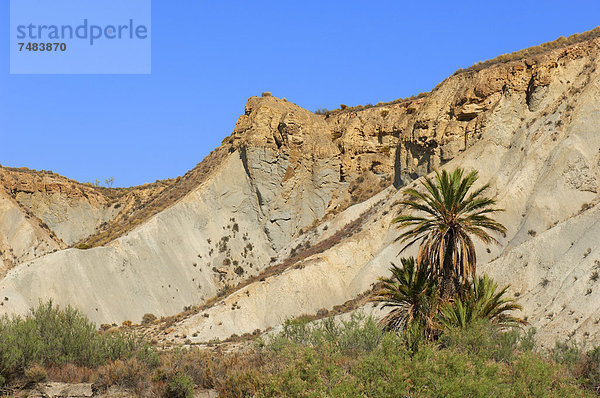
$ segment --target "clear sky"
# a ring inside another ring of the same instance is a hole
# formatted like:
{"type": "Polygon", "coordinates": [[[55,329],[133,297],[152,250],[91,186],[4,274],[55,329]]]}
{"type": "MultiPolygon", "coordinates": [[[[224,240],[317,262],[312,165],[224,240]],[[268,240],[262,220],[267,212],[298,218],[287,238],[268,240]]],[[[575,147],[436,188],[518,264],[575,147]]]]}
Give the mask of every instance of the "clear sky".
{"type": "Polygon", "coordinates": [[[8,39],[9,1],[1,1],[0,18],[6,38],[0,41],[0,165],[50,170],[84,182],[114,177],[116,186],[129,186],[180,175],[196,165],[231,132],[249,97],[267,90],[311,110],[392,100],[431,90],[438,83],[459,68],[506,53],[591,29],[600,24],[600,2],[596,1],[342,1],[257,1],[153,0],[152,5],[152,73],[148,75],[9,75],[8,39]]]}

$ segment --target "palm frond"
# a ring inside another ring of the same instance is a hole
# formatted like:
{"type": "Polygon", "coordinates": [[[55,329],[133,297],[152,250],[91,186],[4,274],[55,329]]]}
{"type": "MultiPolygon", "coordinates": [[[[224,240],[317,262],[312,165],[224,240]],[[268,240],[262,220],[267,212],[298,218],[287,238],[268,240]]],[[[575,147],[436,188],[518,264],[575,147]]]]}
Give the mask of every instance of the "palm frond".
{"type": "Polygon", "coordinates": [[[497,244],[498,240],[494,235],[506,236],[506,228],[500,223],[489,216],[504,210],[495,207],[496,200],[482,196],[490,188],[487,184],[473,190],[471,189],[479,177],[477,171],[466,172],[459,168],[451,172],[436,170],[434,178],[426,177],[421,182],[426,191],[422,192],[412,188],[405,191],[409,199],[401,202],[410,213],[399,215],[391,222],[404,231],[395,239],[404,245],[401,252],[418,242],[420,246],[417,262],[428,264],[438,278],[455,278],[457,282],[465,281],[476,276],[476,256],[472,236],[487,244],[497,244]]]}
{"type": "Polygon", "coordinates": [[[497,291],[498,285],[485,274],[483,277],[475,278],[472,283],[466,285],[464,291],[451,302],[447,302],[441,305],[438,317],[438,321],[444,328],[455,328],[453,327],[465,328],[471,325],[475,321],[481,319],[486,319],[495,324],[503,328],[510,327],[519,327],[527,324],[526,321],[511,314],[514,311],[523,309],[513,298],[505,297],[509,286],[497,291]]]}
{"type": "Polygon", "coordinates": [[[402,268],[392,264],[390,269],[392,276],[385,278],[380,278],[380,287],[371,301],[382,303],[382,308],[391,308],[390,312],[380,321],[384,329],[398,331],[405,333],[410,330],[421,330],[427,338],[435,334],[435,319],[437,312],[437,306],[439,302],[439,289],[435,279],[432,275],[429,267],[419,267],[413,257],[409,258],[401,258],[402,268]]]}

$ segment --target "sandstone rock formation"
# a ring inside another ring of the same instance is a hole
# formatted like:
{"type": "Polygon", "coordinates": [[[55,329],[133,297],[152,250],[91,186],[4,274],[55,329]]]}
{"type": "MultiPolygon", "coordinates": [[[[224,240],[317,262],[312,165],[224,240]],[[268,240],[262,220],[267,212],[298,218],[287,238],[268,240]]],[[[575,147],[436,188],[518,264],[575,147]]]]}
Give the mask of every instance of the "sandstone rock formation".
{"type": "Polygon", "coordinates": [[[393,242],[398,232],[388,225],[399,211],[404,187],[436,168],[466,167],[480,170],[480,183],[491,183],[491,192],[506,210],[499,218],[510,231],[499,247],[478,248],[480,269],[503,283],[511,283],[524,308],[523,312],[544,342],[570,336],[600,340],[599,286],[595,286],[600,270],[596,227],[600,162],[599,39],[595,39],[524,59],[493,65],[480,70],[454,74],[427,95],[416,99],[317,115],[273,96],[251,97],[232,134],[204,161],[182,178],[124,190],[102,190],[52,175],[1,169],[0,180],[7,194],[0,192],[0,245],[4,269],[13,268],[0,282],[0,312],[22,313],[43,297],[79,307],[98,323],[140,321],[143,314],[172,315],[186,307],[211,301],[212,305],[174,325],[166,339],[198,342],[261,330],[294,316],[335,307],[366,291],[387,269],[400,250],[393,242]],[[244,283],[239,290],[229,289],[268,268],[278,270],[244,283]]]}

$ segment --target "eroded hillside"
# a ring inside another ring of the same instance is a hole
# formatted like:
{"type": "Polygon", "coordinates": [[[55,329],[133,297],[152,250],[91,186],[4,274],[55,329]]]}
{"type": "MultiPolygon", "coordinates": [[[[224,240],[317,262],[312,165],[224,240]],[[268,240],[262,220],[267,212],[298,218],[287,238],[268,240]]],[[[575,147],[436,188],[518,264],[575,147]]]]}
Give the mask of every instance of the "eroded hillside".
{"type": "Polygon", "coordinates": [[[399,248],[392,243],[398,231],[389,228],[390,219],[401,211],[402,188],[438,167],[476,168],[506,211],[499,217],[510,231],[499,247],[478,248],[480,269],[511,285],[524,305],[524,312],[533,326],[544,326],[540,333],[544,340],[564,335],[599,338],[595,325],[600,317],[594,274],[600,254],[594,252],[598,239],[594,229],[600,167],[598,38],[522,59],[454,75],[420,98],[361,109],[349,109],[318,115],[271,95],[250,98],[231,135],[206,159],[182,178],[126,190],[104,190],[82,185],[58,176],[2,169],[2,182],[6,191],[1,238],[4,268],[14,267],[0,283],[0,297],[7,297],[0,311],[21,313],[40,298],[53,297],[60,304],[74,304],[99,323],[139,322],[143,314],[172,315],[191,305],[211,304],[161,333],[162,340],[201,342],[273,327],[289,317],[331,309],[367,291],[396,256],[399,248]],[[31,232],[18,234],[5,226],[17,223],[31,232]],[[93,247],[87,250],[65,247],[79,244],[93,247]]]}

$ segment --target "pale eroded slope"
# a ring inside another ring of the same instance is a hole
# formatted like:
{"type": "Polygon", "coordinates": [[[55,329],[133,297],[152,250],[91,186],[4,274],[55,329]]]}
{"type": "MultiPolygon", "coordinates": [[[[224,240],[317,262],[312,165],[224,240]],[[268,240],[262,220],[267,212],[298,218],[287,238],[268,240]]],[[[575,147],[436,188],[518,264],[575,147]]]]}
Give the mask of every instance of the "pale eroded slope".
{"type": "MultiPolygon", "coordinates": [[[[535,107],[530,107],[531,99],[527,92],[505,90],[480,132],[481,139],[444,167],[451,169],[457,166],[480,170],[481,181],[492,184],[490,192],[507,211],[498,217],[508,228],[508,234],[499,247],[491,247],[490,253],[479,246],[480,272],[489,273],[502,284],[510,283],[524,306],[522,315],[527,317],[544,343],[571,336],[600,339],[598,324],[600,286],[596,287],[600,262],[597,208],[581,211],[597,202],[600,171],[600,114],[598,60],[581,57],[562,66],[553,67],[547,82],[538,93],[535,107]]],[[[307,260],[303,267],[246,287],[207,311],[183,321],[175,330],[195,341],[244,333],[278,324],[285,318],[315,312],[320,308],[330,309],[368,289],[378,276],[383,275],[400,248],[392,243],[397,231],[388,229],[390,213],[399,210],[393,207],[403,194],[391,192],[375,215],[365,222],[363,231],[328,250],[307,260]]]]}
{"type": "Polygon", "coordinates": [[[578,214],[597,202],[600,165],[598,41],[591,41],[539,56],[450,77],[425,98],[321,117],[274,97],[251,98],[233,133],[228,139],[229,155],[204,183],[172,205],[106,246],[87,250],[68,249],[21,264],[0,281],[0,295],[10,299],[1,311],[20,313],[43,297],[78,306],[98,322],[138,321],[144,313],[175,314],[186,305],[202,303],[227,284],[234,284],[272,263],[281,262],[305,236],[315,245],[361,215],[362,229],[277,275],[253,283],[223,299],[214,306],[175,325],[173,334],[203,341],[275,326],[286,318],[332,308],[369,289],[378,277],[386,273],[399,248],[392,243],[398,232],[388,227],[404,194],[391,186],[377,194],[394,173],[396,187],[407,183],[439,166],[476,168],[506,212],[498,217],[510,231],[499,247],[478,248],[480,271],[490,273],[501,283],[511,283],[523,299],[524,313],[534,326],[551,325],[538,331],[543,341],[571,334],[596,336],[595,320],[597,301],[592,281],[596,258],[595,209],[578,214]],[[557,279],[559,273],[576,272],[577,279],[565,289],[567,278],[557,279]],[[344,211],[349,204],[363,198],[361,192],[376,196],[344,211]],[[573,242],[572,256],[565,254],[564,242],[573,242]],[[573,299],[579,311],[569,314],[573,299]]]}

